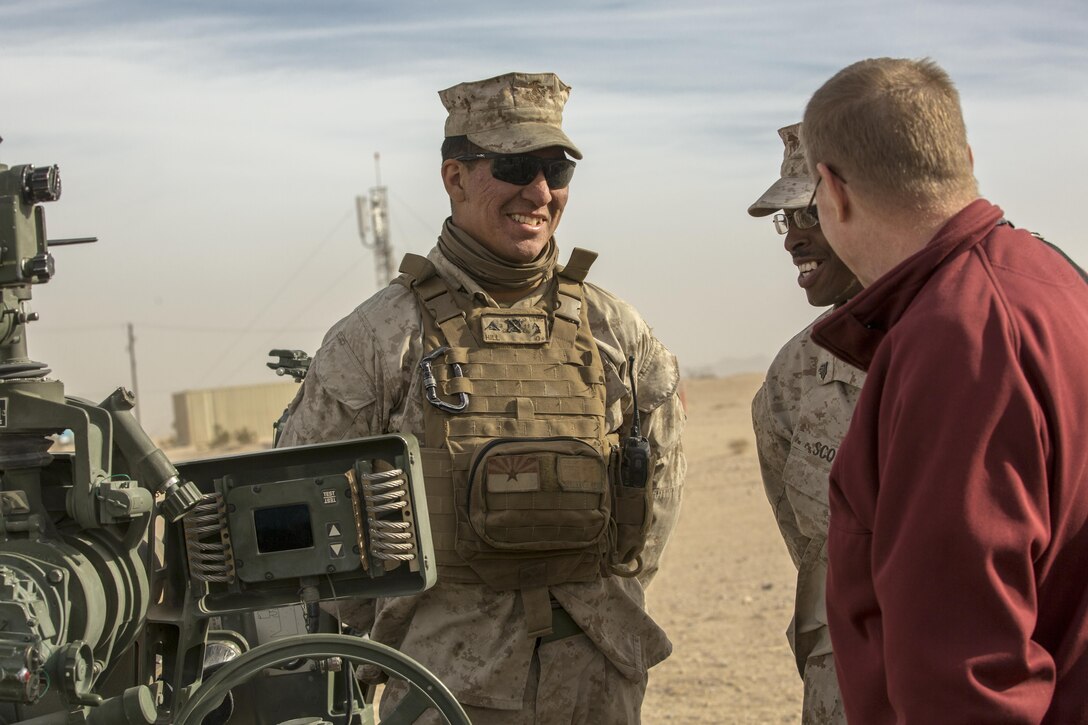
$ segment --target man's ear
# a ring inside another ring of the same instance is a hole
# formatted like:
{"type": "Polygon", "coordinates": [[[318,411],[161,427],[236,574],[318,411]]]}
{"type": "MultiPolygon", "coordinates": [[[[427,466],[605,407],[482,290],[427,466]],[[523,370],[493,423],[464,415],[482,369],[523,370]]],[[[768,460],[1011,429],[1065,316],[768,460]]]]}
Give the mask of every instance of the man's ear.
{"type": "Polygon", "coordinates": [[[817,164],[817,171],[821,178],[821,182],[824,187],[824,203],[819,207],[821,216],[832,214],[839,223],[843,222],[852,210],[851,205],[852,203],[849,192],[844,181],[825,164],[821,162],[817,164]]]}
{"type": "Polygon", "coordinates": [[[468,170],[465,164],[454,159],[448,159],[443,162],[441,169],[442,182],[451,201],[457,203],[465,201],[465,184],[468,170]]]}

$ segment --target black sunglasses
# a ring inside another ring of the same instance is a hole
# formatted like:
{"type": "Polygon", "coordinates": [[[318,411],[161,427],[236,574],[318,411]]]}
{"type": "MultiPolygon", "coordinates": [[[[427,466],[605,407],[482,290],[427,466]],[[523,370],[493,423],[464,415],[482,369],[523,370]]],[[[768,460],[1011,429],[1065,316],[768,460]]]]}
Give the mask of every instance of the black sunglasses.
{"type": "Polygon", "coordinates": [[[493,178],[508,183],[520,186],[525,186],[533,182],[539,173],[543,171],[548,187],[553,190],[566,188],[571,181],[576,165],[574,161],[565,158],[559,159],[543,158],[530,155],[514,155],[491,153],[479,153],[455,157],[459,161],[468,161],[486,159],[490,160],[490,168],[493,178]]]}

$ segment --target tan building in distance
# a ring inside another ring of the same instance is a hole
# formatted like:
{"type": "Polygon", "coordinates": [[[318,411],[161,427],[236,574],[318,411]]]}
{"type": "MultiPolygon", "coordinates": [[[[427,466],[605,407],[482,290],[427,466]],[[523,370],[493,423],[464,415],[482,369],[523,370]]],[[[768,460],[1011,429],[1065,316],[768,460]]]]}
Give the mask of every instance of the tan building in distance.
{"type": "Polygon", "coordinates": [[[221,447],[228,444],[271,443],[273,435],[273,425],[298,390],[298,385],[290,382],[271,383],[184,391],[173,394],[174,424],[177,445],[201,448],[221,447]]]}

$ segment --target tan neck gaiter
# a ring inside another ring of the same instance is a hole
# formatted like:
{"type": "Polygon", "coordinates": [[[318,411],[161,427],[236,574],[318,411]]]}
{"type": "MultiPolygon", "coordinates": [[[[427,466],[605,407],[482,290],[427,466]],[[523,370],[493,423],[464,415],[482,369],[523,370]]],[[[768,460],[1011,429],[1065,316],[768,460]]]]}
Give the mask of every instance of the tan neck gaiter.
{"type": "Polygon", "coordinates": [[[439,249],[452,263],[476,280],[484,287],[516,290],[536,287],[556,266],[558,250],[553,236],[537,258],[530,262],[521,264],[508,261],[494,254],[458,227],[448,218],[438,239],[439,249]]]}

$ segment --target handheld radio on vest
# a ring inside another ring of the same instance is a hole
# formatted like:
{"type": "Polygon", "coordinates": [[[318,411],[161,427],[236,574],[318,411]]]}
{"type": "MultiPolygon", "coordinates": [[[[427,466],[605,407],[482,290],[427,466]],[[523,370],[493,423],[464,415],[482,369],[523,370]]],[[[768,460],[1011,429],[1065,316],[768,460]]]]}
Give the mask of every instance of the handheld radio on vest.
{"type": "Polygon", "coordinates": [[[620,475],[622,486],[644,488],[647,484],[650,473],[649,469],[651,454],[650,444],[646,438],[641,435],[640,426],[640,417],[637,400],[637,395],[634,372],[635,356],[629,356],[628,360],[629,366],[628,370],[630,379],[634,410],[631,429],[629,434],[622,443],[620,475]]]}

